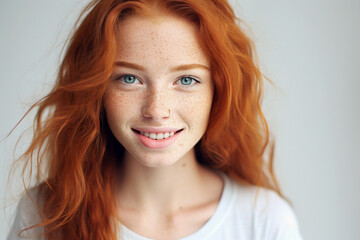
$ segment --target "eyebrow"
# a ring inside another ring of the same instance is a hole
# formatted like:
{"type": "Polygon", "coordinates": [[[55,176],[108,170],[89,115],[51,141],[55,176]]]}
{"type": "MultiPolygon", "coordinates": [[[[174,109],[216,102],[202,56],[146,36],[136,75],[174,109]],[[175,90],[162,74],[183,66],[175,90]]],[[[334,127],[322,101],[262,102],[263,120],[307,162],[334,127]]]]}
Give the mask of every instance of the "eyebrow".
{"type": "Polygon", "coordinates": [[[115,66],[124,67],[126,67],[138,70],[144,71],[146,69],[140,65],[133,63],[125,62],[121,61],[117,61],[116,63],[115,61],[115,66]]]}
{"type": "MultiPolygon", "coordinates": [[[[179,65],[170,69],[171,72],[181,71],[188,70],[196,68],[199,68],[210,71],[209,67],[206,66],[201,64],[182,64],[184,65],[179,65]]],[[[146,69],[142,66],[134,63],[132,63],[121,61],[117,61],[116,63],[115,61],[115,66],[132,68],[133,69],[144,71],[146,69]]]]}

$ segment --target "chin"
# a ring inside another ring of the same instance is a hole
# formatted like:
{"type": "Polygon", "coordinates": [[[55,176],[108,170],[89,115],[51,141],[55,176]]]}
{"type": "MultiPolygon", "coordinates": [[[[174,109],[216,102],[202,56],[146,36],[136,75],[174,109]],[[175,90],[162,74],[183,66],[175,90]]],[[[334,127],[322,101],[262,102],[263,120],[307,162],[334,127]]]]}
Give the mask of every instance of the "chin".
{"type": "Polygon", "coordinates": [[[158,168],[171,166],[177,163],[181,158],[182,157],[178,157],[170,156],[170,154],[146,154],[134,159],[138,162],[143,166],[151,168],[158,168]]]}

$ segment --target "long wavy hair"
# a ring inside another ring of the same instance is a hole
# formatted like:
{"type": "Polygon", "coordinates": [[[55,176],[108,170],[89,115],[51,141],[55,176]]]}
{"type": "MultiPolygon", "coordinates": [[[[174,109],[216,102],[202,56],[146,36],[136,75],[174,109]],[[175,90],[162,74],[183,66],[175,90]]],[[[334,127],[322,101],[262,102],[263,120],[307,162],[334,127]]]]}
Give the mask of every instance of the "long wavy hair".
{"type": "Polygon", "coordinates": [[[214,92],[213,104],[206,133],[195,147],[197,160],[210,168],[220,170],[238,181],[275,190],[281,195],[273,173],[271,147],[269,157],[265,154],[269,141],[269,130],[260,106],[263,77],[254,59],[254,46],[241,28],[239,20],[226,0],[92,0],[81,14],[66,48],[64,57],[60,66],[56,84],[50,93],[33,106],[38,108],[34,124],[34,136],[30,146],[21,158],[25,161],[24,169],[30,164],[36,166],[38,183],[43,201],[41,208],[42,222],[32,227],[44,226],[48,239],[116,239],[117,233],[116,223],[117,219],[114,191],[114,181],[118,162],[121,158],[124,149],[114,137],[109,129],[104,111],[103,100],[104,93],[113,70],[117,45],[117,24],[125,18],[135,15],[154,17],[163,12],[177,15],[196,25],[200,34],[200,44],[210,60],[214,92]]]}

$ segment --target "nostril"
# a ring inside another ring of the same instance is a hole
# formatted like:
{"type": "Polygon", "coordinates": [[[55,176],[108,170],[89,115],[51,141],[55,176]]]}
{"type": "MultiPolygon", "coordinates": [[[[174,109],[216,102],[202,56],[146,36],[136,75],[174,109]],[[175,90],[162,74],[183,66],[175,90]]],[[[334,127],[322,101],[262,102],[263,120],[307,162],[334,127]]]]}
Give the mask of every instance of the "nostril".
{"type": "Polygon", "coordinates": [[[168,118],[170,117],[170,113],[171,113],[170,109],[164,106],[160,107],[155,107],[152,106],[148,107],[144,107],[142,110],[142,115],[147,118],[159,119],[168,118]]]}

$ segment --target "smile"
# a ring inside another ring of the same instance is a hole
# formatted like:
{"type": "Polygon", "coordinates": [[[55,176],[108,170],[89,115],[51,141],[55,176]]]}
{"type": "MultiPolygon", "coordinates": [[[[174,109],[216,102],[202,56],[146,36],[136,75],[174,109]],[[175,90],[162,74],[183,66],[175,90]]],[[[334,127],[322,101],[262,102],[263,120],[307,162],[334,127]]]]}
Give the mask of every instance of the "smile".
{"type": "Polygon", "coordinates": [[[148,129],[150,130],[145,129],[142,131],[134,129],[132,129],[135,134],[143,145],[148,148],[155,149],[159,149],[166,148],[173,144],[176,140],[182,131],[183,129],[178,130],[172,129],[154,129],[156,130],[148,129]]]}
{"type": "Polygon", "coordinates": [[[142,135],[154,140],[159,140],[168,138],[174,135],[176,133],[174,132],[157,133],[153,133],[145,132],[140,132],[141,135],[142,133],[142,135]]]}

